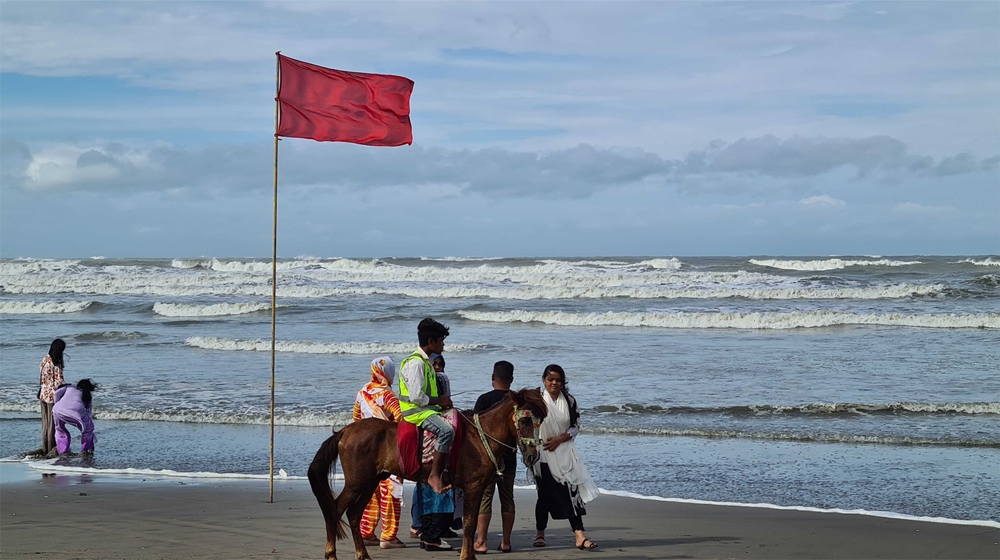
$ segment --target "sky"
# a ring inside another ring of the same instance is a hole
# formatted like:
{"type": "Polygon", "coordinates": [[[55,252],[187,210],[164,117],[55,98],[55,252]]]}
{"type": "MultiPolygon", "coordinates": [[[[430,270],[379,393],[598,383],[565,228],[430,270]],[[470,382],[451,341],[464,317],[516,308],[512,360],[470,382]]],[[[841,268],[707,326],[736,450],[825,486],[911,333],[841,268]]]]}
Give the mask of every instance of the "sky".
{"type": "Polygon", "coordinates": [[[5,258],[126,257],[267,257],[271,255],[275,52],[338,70],[404,75],[415,82],[411,103],[414,144],[391,148],[285,139],[280,142],[278,252],[281,257],[827,255],[1000,255],[1000,2],[554,2],[318,2],[1,2],[0,9],[0,256],[5,258]]]}

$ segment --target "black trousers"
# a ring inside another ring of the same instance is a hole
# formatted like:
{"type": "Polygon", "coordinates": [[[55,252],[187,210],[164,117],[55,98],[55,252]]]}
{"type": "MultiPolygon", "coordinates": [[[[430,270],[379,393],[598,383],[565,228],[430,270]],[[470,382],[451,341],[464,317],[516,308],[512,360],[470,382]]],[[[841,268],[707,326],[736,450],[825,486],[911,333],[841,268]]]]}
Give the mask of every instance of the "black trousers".
{"type": "Polygon", "coordinates": [[[556,481],[546,463],[540,463],[540,476],[535,477],[537,493],[537,499],[535,508],[536,524],[536,530],[545,531],[550,516],[554,519],[568,519],[571,527],[574,531],[583,531],[582,515],[586,514],[585,508],[575,508],[573,497],[570,490],[567,486],[556,481]]]}
{"type": "MultiPolygon", "coordinates": [[[[540,498],[536,503],[535,509],[536,523],[536,530],[541,531],[546,531],[549,514],[549,510],[540,498]]],[[[573,531],[585,531],[582,520],[582,516],[570,516],[568,520],[573,531]]]]}

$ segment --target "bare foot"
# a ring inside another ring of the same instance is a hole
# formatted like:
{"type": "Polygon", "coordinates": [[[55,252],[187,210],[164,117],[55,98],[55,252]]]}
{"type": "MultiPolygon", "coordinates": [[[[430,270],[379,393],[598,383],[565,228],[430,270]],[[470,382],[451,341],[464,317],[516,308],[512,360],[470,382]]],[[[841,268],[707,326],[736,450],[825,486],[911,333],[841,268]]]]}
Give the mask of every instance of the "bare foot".
{"type": "Polygon", "coordinates": [[[450,485],[445,485],[439,476],[430,475],[427,482],[432,488],[435,492],[439,494],[444,494],[453,487],[450,485]]]}

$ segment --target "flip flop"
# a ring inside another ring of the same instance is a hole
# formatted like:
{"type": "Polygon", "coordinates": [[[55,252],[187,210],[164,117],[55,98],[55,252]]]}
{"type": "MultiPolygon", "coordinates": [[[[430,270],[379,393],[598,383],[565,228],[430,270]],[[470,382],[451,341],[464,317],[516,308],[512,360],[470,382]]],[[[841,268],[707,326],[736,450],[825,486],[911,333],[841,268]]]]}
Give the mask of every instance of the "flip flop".
{"type": "Polygon", "coordinates": [[[497,550],[503,553],[508,553],[512,552],[512,547],[504,548],[503,549],[502,544],[500,546],[499,544],[497,550]]]}
{"type": "Polygon", "coordinates": [[[582,544],[578,545],[577,544],[577,548],[581,550],[592,550],[598,548],[599,545],[586,537],[582,544]]]}
{"type": "Polygon", "coordinates": [[[540,536],[536,537],[533,543],[534,548],[535,547],[544,547],[546,546],[545,539],[543,536],[540,536]]]}

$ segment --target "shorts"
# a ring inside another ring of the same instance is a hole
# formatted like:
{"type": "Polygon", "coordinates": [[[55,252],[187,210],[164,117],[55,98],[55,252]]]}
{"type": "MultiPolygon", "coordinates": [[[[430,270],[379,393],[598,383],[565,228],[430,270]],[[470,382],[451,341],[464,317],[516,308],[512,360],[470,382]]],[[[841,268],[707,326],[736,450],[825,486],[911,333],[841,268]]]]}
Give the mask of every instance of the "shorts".
{"type": "Polygon", "coordinates": [[[501,476],[495,476],[493,481],[485,489],[482,500],[479,515],[492,514],[492,505],[495,487],[500,487],[499,495],[502,513],[514,513],[515,509],[514,502],[514,486],[516,475],[516,464],[510,468],[505,468],[501,476]]]}

